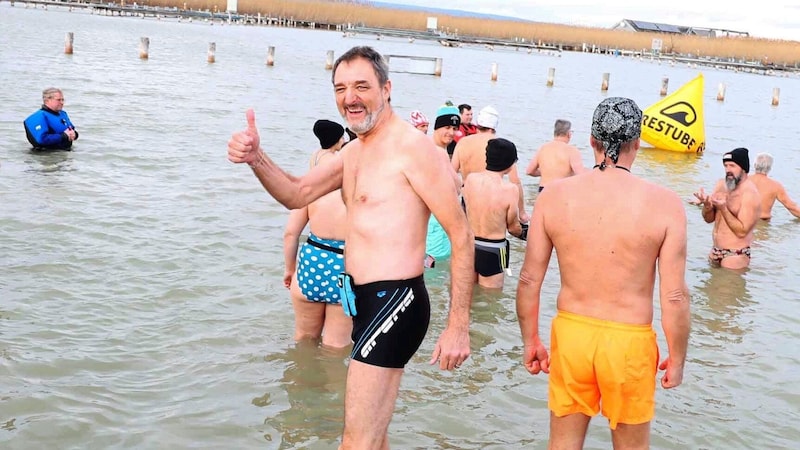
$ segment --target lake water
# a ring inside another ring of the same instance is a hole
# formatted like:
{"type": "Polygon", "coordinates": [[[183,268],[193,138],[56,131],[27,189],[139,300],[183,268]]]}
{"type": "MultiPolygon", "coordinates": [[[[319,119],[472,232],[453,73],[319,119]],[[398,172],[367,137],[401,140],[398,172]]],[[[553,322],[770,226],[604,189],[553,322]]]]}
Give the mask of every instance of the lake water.
{"type": "MultiPolygon", "coordinates": [[[[0,351],[0,449],[210,448],[335,449],[340,432],[347,357],[293,343],[293,313],[282,283],[282,228],[288,213],[262,190],[248,169],[226,161],[226,143],[232,132],[245,127],[244,109],[255,107],[265,149],[290,172],[301,173],[317,144],[310,129],[317,118],[339,120],[324,56],[331,49],[337,57],[353,45],[373,45],[385,53],[443,58],[442,77],[393,73],[393,106],[403,117],[419,108],[431,118],[445,100],[495,106],[501,113],[499,133],[517,143],[523,167],[540,144],[550,139],[555,118],[571,119],[586,165],[592,162],[587,138],[593,107],[607,95],[630,96],[643,107],[658,101],[662,77],[669,76],[671,92],[704,70],[707,150],[702,157],[650,150],[639,153],[635,173],[671,188],[688,200],[700,185],[710,189],[722,173],[721,154],[737,146],[770,152],[777,158],[773,174],[800,200],[796,123],[800,112],[800,83],[796,78],[770,77],[587,54],[554,55],[473,48],[446,48],[433,43],[354,37],[331,32],[97,16],[50,7],[48,11],[0,2],[0,83],[0,351]],[[81,133],[73,152],[31,153],[21,121],[40,105],[40,92],[50,85],[64,89],[67,110],[81,133]],[[150,59],[138,59],[139,37],[150,37],[150,59]],[[63,54],[65,33],[75,32],[74,55],[63,54]],[[216,64],[206,63],[208,42],[216,42],[216,64]],[[728,85],[725,103],[714,100],[719,82],[728,85]],[[276,46],[275,66],[265,66],[267,46],[276,46]],[[545,87],[548,67],[556,68],[555,87],[545,87]],[[599,90],[603,72],[611,73],[609,92],[599,90]],[[773,87],[781,88],[781,105],[770,106],[773,87]],[[498,63],[498,81],[490,82],[491,63],[498,63]]],[[[651,446],[661,449],[708,449],[795,448],[800,440],[800,319],[797,280],[798,222],[778,204],[772,222],[759,224],[750,270],[743,275],[710,268],[706,262],[712,229],[689,204],[688,284],[691,289],[693,329],[684,385],[672,391],[658,390],[651,446]]],[[[444,264],[426,273],[433,306],[431,330],[404,377],[390,434],[393,448],[458,449],[546,448],[547,433],[547,377],[531,377],[521,365],[522,348],[514,307],[516,278],[508,278],[502,293],[477,290],[473,306],[472,357],[457,373],[444,373],[425,364],[446,318],[448,267],[444,264]]],[[[543,334],[548,336],[558,285],[555,258],[544,287],[543,334]]],[[[585,448],[611,448],[606,420],[596,417],[590,427],[585,448]]],[[[525,248],[514,240],[511,264],[517,274],[525,248]]],[[[535,200],[536,179],[525,179],[529,209],[535,200]]],[[[661,352],[666,352],[659,321],[661,352]]]]}

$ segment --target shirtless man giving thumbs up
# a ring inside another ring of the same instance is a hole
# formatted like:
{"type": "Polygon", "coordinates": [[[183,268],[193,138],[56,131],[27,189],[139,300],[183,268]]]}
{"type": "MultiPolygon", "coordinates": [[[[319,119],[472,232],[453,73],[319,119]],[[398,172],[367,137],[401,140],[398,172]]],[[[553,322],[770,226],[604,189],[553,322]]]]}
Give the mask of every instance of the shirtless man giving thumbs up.
{"type": "Polygon", "coordinates": [[[449,237],[452,245],[450,303],[447,323],[434,349],[431,361],[445,370],[457,369],[469,356],[469,315],[473,286],[474,243],[472,233],[459,203],[456,187],[451,178],[439,176],[447,170],[447,159],[432,157],[438,151],[431,140],[393,112],[390,102],[391,90],[387,64],[381,55],[370,47],[354,47],[339,58],[333,68],[333,84],[338,110],[359,138],[342,149],[342,157],[317,166],[301,177],[292,176],[278,167],[262,150],[253,111],[247,111],[247,128],[233,135],[228,144],[228,159],[235,163],[247,163],[266,190],[283,205],[291,209],[304,206],[328,192],[341,188],[347,211],[345,266],[347,271],[340,276],[343,308],[353,317],[353,349],[346,382],[344,433],[342,444],[343,449],[384,449],[389,447],[388,431],[404,367],[423,341],[429,323],[430,305],[422,274],[429,214],[433,213],[449,237]]]}

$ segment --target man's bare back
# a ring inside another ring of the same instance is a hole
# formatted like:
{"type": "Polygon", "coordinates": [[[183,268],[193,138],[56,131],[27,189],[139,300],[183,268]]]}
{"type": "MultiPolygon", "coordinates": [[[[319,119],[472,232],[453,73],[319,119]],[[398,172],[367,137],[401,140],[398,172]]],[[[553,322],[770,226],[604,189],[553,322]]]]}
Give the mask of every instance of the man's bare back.
{"type": "Polygon", "coordinates": [[[504,181],[501,175],[495,172],[486,171],[473,174],[465,184],[463,192],[467,213],[467,217],[474,235],[486,239],[505,239],[507,231],[516,236],[520,235],[522,231],[518,218],[517,200],[518,196],[518,188],[514,184],[504,181]]]}
{"type": "Polygon", "coordinates": [[[458,142],[455,149],[452,160],[454,169],[461,174],[462,180],[465,181],[470,174],[476,172],[481,172],[485,170],[486,162],[485,150],[488,141],[496,137],[494,133],[490,132],[479,132],[479,133],[463,137],[458,142]]]}
{"type": "Polygon", "coordinates": [[[561,288],[558,298],[558,309],[586,316],[623,323],[648,324],[652,322],[652,304],[656,262],[668,237],[681,233],[681,225],[685,223],[685,213],[679,197],[673,192],[635,177],[623,170],[609,169],[602,172],[597,169],[583,176],[568,178],[554,182],[540,195],[536,208],[544,212],[545,231],[558,251],[558,263],[561,276],[561,288]]]}
{"type": "Polygon", "coordinates": [[[554,180],[575,175],[583,171],[583,166],[580,152],[575,146],[558,140],[555,140],[542,145],[538,150],[528,167],[526,173],[531,176],[535,176],[538,171],[540,178],[539,187],[544,187],[554,180]]]}
{"type": "MultiPolygon", "coordinates": [[[[461,175],[462,182],[465,182],[469,175],[476,172],[481,172],[486,170],[486,147],[489,140],[496,138],[496,135],[493,130],[479,129],[478,133],[461,138],[456,145],[452,158],[452,165],[454,170],[461,175]]],[[[528,223],[529,217],[525,210],[524,197],[524,193],[517,169],[517,164],[515,163],[508,173],[509,180],[517,186],[519,191],[518,200],[518,205],[520,220],[523,223],[528,223]]]]}
{"type": "Polygon", "coordinates": [[[577,148],[569,143],[573,134],[570,121],[562,119],[556,119],[554,126],[553,140],[541,146],[531,160],[526,170],[528,176],[540,177],[539,192],[548,184],[554,180],[578,174],[584,171],[581,154],[577,148]]]}
{"type": "Polygon", "coordinates": [[[764,220],[769,220],[772,216],[772,209],[776,200],[780,202],[793,216],[800,218],[800,208],[789,196],[784,186],[779,182],[770,178],[765,174],[756,173],[749,178],[756,186],[760,195],[761,203],[760,218],[764,220]]]}

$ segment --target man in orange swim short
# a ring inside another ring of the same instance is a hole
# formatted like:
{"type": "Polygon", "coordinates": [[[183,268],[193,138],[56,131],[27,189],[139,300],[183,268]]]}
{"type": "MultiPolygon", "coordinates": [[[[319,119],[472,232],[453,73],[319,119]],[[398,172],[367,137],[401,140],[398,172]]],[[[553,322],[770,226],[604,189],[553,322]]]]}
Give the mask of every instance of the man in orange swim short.
{"type": "Polygon", "coordinates": [[[538,197],[532,220],[516,298],[517,310],[524,347],[523,363],[530,374],[549,373],[550,448],[567,449],[582,448],[590,419],[600,411],[609,421],[614,449],[647,449],[650,441],[650,424],[655,412],[654,400],[657,368],[665,371],[660,384],[667,389],[681,385],[690,329],[689,298],[685,277],[687,238],[686,216],[680,197],[673,192],[632,175],[630,169],[638,151],[642,112],[631,99],[612,97],[601,102],[594,113],[590,140],[597,165],[587,173],[550,182],[538,197]],[[549,354],[539,335],[540,293],[553,249],[557,255],[561,286],[557,299],[557,313],[552,323],[549,354]],[[668,356],[659,364],[659,352],[653,327],[653,294],[658,270],[662,327],[668,348],[668,356]]]}

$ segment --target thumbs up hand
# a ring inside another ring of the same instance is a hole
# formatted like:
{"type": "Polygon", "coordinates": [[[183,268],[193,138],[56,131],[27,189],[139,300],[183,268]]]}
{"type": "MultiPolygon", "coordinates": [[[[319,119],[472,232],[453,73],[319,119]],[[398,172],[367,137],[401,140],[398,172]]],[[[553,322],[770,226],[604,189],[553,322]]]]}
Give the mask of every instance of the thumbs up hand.
{"type": "Polygon", "coordinates": [[[234,163],[247,163],[252,165],[261,159],[262,150],[260,148],[260,138],[258,130],[255,123],[255,113],[251,108],[246,111],[247,128],[241,131],[234,133],[228,143],[228,160],[234,163]]]}

